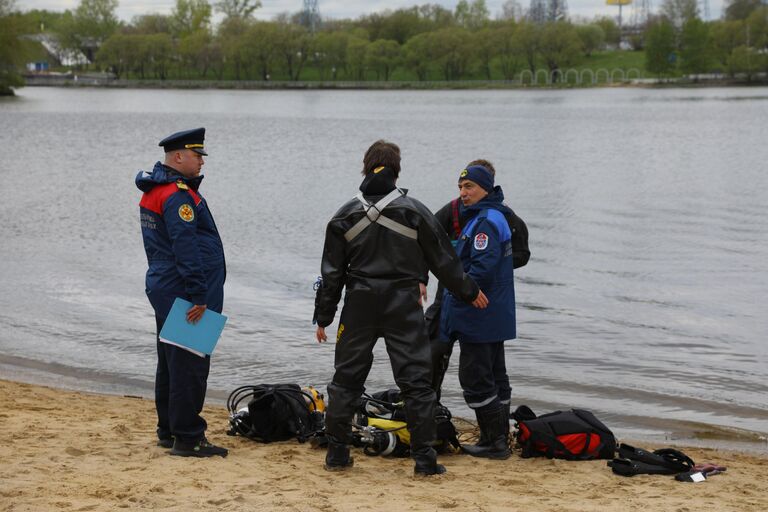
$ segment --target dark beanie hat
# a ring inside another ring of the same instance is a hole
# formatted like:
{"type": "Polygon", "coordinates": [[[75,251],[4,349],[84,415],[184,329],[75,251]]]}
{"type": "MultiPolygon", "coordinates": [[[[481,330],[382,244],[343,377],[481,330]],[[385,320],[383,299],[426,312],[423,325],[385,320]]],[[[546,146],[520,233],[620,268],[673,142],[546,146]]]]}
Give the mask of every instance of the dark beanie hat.
{"type": "Polygon", "coordinates": [[[477,184],[489,193],[493,191],[494,187],[494,177],[483,165],[472,165],[461,171],[459,178],[459,182],[466,180],[470,180],[477,184]]]}

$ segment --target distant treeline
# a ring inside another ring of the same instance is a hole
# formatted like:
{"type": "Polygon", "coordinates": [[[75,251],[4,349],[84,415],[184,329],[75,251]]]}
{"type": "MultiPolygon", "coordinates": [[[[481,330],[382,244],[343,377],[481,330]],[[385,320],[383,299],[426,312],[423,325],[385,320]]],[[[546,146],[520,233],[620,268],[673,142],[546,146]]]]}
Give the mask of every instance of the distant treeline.
{"type": "Polygon", "coordinates": [[[259,6],[258,0],[223,0],[212,5],[206,0],[178,0],[171,15],[149,14],[135,17],[130,23],[119,22],[115,15],[118,0],[81,0],[77,9],[61,13],[48,11],[12,12],[8,6],[12,0],[0,0],[0,14],[17,34],[43,32],[55,35],[62,58],[79,54],[88,58],[90,70],[108,70],[120,78],[159,79],[309,80],[415,80],[516,79],[522,70],[554,70],[589,66],[594,53],[610,49],[644,50],[646,71],[659,76],[721,72],[749,77],[768,70],[768,8],[759,0],[729,0],[722,20],[701,21],[696,0],[664,0],[658,13],[641,26],[622,31],[610,17],[576,23],[553,14],[548,21],[536,23],[528,18],[515,0],[508,0],[499,14],[492,18],[484,0],[461,0],[453,11],[433,3],[342,20],[312,19],[307,13],[281,14],[272,21],[257,21],[252,15],[259,6]],[[222,22],[213,27],[212,14],[215,9],[225,14],[222,22]]]}

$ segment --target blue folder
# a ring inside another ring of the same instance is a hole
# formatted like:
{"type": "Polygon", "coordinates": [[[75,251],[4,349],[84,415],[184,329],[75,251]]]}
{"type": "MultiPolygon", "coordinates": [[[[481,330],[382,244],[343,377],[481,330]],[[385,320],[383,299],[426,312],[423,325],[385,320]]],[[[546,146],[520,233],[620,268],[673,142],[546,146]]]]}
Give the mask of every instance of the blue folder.
{"type": "Polygon", "coordinates": [[[228,317],[207,309],[200,320],[195,324],[189,323],[186,318],[187,312],[194,304],[177,297],[160,332],[160,341],[174,345],[189,351],[201,357],[212,354],[223,330],[228,317]]]}

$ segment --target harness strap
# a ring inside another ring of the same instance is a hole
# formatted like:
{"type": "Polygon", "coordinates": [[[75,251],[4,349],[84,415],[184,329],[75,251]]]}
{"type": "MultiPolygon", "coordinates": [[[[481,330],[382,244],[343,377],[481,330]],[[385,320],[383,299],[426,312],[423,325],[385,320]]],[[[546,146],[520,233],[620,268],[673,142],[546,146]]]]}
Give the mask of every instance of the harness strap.
{"type": "Polygon", "coordinates": [[[419,237],[417,231],[411,228],[397,222],[383,215],[382,212],[389,204],[399,197],[404,195],[401,190],[396,188],[375,204],[369,203],[364,197],[361,191],[356,197],[363,205],[366,215],[362,218],[351,228],[344,234],[345,238],[348,242],[352,240],[372,223],[377,223],[389,229],[409,238],[416,240],[419,237]]]}

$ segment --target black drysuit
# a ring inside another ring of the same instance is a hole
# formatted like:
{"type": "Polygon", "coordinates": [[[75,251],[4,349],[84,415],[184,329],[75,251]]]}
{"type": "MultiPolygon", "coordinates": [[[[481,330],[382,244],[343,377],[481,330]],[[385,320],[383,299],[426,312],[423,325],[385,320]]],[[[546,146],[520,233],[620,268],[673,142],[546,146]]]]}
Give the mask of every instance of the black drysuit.
{"type": "MultiPolygon", "coordinates": [[[[463,272],[461,263],[443,229],[425,205],[403,193],[381,211],[381,215],[412,232],[410,237],[377,222],[371,223],[349,241],[344,235],[366,216],[366,208],[357,197],[344,204],[333,217],[327,227],[322,263],[322,286],[318,289],[315,305],[315,319],[320,327],[325,327],[332,323],[343,287],[346,292],[338,330],[335,354],[335,375],[328,387],[329,405],[326,415],[326,431],[339,442],[349,444],[352,418],[365,389],[364,384],[373,362],[372,350],[379,337],[384,337],[395,380],[405,401],[408,427],[410,432],[412,453],[428,450],[435,438],[434,408],[436,401],[434,391],[430,388],[431,360],[429,341],[422,308],[419,303],[419,282],[426,282],[429,270],[456,296],[468,302],[474,300],[479,292],[477,285],[463,272]]],[[[373,205],[381,200],[383,195],[365,195],[364,199],[373,205]]],[[[363,195],[368,191],[364,182],[361,188],[363,195]]]]}

